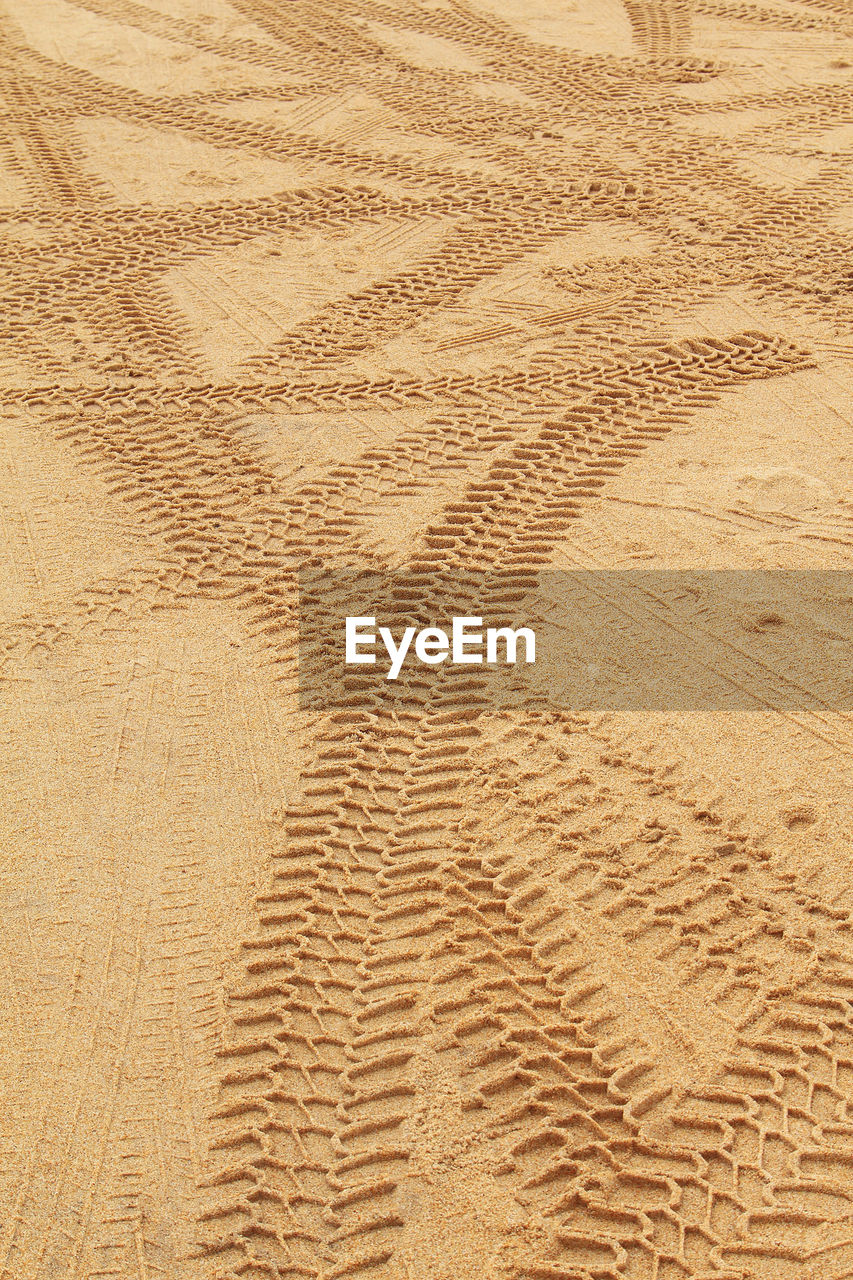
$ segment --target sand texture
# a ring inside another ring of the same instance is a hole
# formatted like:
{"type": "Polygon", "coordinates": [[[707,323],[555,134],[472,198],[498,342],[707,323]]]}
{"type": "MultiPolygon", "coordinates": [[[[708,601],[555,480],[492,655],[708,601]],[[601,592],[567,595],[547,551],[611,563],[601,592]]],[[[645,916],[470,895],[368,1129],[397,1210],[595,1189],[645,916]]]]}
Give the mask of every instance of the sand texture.
{"type": "Polygon", "coordinates": [[[853,1275],[853,722],[835,710],[782,707],[732,714],[493,708],[429,672],[399,706],[379,707],[356,681],[331,709],[309,714],[296,701],[296,570],[356,563],[446,582],[494,569],[853,568],[853,6],[838,0],[0,0],[0,909],[0,1280],[842,1280],[853,1275]]]}

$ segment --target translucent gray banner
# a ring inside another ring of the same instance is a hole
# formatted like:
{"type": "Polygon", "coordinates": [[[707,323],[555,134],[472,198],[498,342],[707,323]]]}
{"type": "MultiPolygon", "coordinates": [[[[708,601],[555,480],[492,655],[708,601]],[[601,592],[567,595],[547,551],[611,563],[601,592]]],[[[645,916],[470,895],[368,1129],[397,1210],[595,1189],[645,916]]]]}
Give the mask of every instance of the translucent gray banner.
{"type": "Polygon", "coordinates": [[[482,573],[450,568],[440,574],[413,571],[388,574],[352,569],[309,568],[301,571],[299,585],[299,687],[301,707],[313,711],[422,704],[446,698],[475,712],[510,705],[571,710],[670,710],[853,709],[853,573],[840,570],[730,570],[714,571],[602,570],[482,573]]]}

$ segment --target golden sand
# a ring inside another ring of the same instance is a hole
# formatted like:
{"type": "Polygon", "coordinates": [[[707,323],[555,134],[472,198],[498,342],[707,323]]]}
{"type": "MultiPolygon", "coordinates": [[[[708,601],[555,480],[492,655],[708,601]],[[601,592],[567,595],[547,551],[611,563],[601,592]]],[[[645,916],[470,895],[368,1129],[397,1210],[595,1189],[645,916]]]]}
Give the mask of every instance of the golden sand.
{"type": "Polygon", "coordinates": [[[834,710],[603,714],[512,709],[464,715],[438,682],[387,714],[364,700],[309,716],[295,698],[295,569],[305,561],[451,573],[471,568],[853,568],[853,449],[853,8],[840,0],[0,0],[0,330],[0,592],[2,673],[0,795],[0,1280],[839,1280],[853,1275],[853,726],[834,710]]]}

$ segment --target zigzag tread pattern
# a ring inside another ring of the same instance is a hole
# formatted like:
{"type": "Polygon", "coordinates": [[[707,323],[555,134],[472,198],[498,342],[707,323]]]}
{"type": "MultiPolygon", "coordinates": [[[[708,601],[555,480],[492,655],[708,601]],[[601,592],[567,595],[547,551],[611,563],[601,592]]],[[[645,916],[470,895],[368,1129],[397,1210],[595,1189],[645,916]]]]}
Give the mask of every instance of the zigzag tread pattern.
{"type": "MultiPolygon", "coordinates": [[[[16,582],[1,602],[0,679],[13,696],[63,708],[80,755],[4,723],[14,789],[34,797],[11,812],[10,848],[60,845],[61,878],[10,889],[8,973],[21,1070],[36,1062],[35,1103],[16,1083],[0,1239],[0,1279],[344,1280],[840,1280],[853,1273],[853,898],[819,891],[809,866],[788,867],[756,806],[737,817],[658,742],[642,754],[616,717],[493,706],[485,680],[434,670],[391,708],[365,678],[345,678],[320,711],[295,710],[299,597],[306,575],[326,608],[334,568],[403,573],[427,612],[453,593],[499,618],[508,593],[607,536],[607,500],[709,426],[728,444],[740,403],[785,405],[786,388],[833,380],[850,353],[849,8],[839,0],[628,0],[588,11],[487,0],[67,1],[48,32],[43,6],[5,0],[0,11],[1,237],[0,401],[11,477],[24,476],[19,510],[0,481],[0,524],[16,582]],[[61,574],[45,548],[72,512],[137,547],[93,548],[91,573],[61,574]],[[27,450],[54,468],[66,488],[45,499],[27,450]],[[272,716],[295,743],[280,770],[272,716]],[[35,992],[29,1019],[13,981],[18,967],[35,992]],[[96,865],[97,908],[86,899],[87,861],[96,865]],[[62,779],[29,766],[62,759],[62,779]]],[[[848,728],[815,715],[782,728],[823,743],[837,770],[850,761],[848,728]]],[[[809,537],[850,541],[804,520],[809,537]]]]}

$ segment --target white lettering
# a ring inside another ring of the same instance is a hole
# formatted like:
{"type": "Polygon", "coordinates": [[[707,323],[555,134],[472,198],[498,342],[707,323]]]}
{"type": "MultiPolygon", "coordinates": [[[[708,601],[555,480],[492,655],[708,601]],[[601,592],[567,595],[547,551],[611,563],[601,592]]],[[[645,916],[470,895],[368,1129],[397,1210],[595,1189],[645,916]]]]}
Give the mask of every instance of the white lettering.
{"type": "Polygon", "coordinates": [[[406,628],[399,646],[396,646],[390,629],[385,627],[380,627],[379,632],[391,661],[391,666],[387,675],[387,679],[396,680],[416,630],[414,626],[406,628]]]}
{"type": "Polygon", "coordinates": [[[376,617],[353,617],[347,616],[345,625],[346,645],[345,659],[347,664],[372,664],[376,662],[375,654],[359,653],[359,645],[375,645],[375,634],[371,632],[362,632],[358,629],[363,626],[375,626],[376,617]]]}
{"type": "MultiPolygon", "coordinates": [[[[406,627],[398,644],[388,627],[379,627],[378,632],[390,660],[390,666],[386,678],[392,681],[397,679],[414,640],[414,652],[420,662],[432,665],[445,661],[450,651],[453,665],[481,664],[483,654],[469,651],[476,646],[482,650],[483,634],[481,629],[483,621],[482,617],[466,616],[452,618],[451,640],[446,630],[434,627],[418,630],[413,626],[406,627]]],[[[530,628],[488,627],[486,631],[486,663],[497,664],[499,641],[504,641],[504,660],[508,665],[517,663],[519,639],[524,641],[525,662],[532,665],[536,658],[536,633],[530,628]]],[[[377,633],[373,630],[377,619],[373,616],[347,616],[345,622],[345,660],[347,664],[376,664],[376,653],[362,651],[366,648],[371,648],[376,645],[377,633]]]]}
{"type": "Polygon", "coordinates": [[[452,661],[456,664],[478,664],[482,662],[482,654],[469,654],[465,652],[465,644],[477,644],[482,645],[482,632],[472,633],[466,631],[466,626],[482,626],[482,617],[454,617],[452,623],[452,661]]]}
{"type": "Polygon", "coordinates": [[[506,641],[506,662],[514,664],[517,660],[517,646],[519,638],[523,638],[525,646],[525,662],[530,663],[535,663],[535,634],[533,630],[524,626],[516,630],[509,628],[488,628],[486,634],[486,663],[494,663],[498,662],[497,653],[497,642],[499,637],[506,641]]]}
{"type": "Polygon", "coordinates": [[[448,654],[449,644],[447,633],[440,628],[421,630],[416,639],[415,650],[417,656],[423,663],[434,664],[444,661],[448,654]]]}

